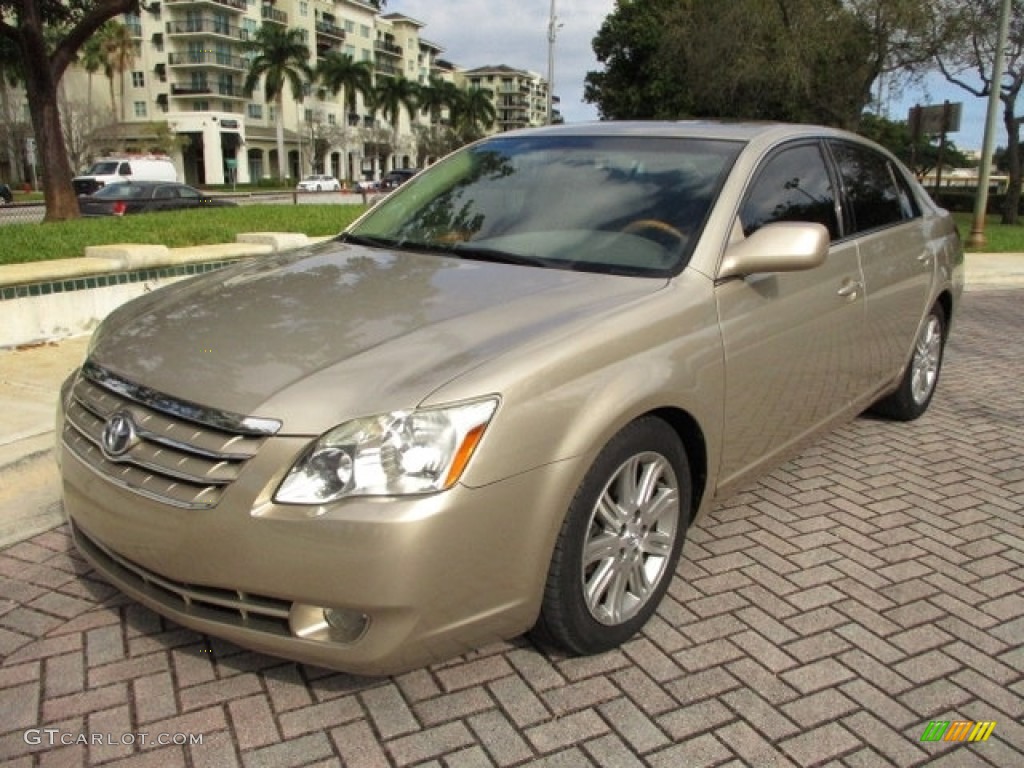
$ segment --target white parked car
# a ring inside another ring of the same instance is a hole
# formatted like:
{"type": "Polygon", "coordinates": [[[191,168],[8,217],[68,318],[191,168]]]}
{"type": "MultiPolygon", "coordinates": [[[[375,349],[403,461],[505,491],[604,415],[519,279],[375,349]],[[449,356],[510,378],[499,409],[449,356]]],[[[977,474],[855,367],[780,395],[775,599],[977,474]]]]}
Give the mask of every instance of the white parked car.
{"type": "Polygon", "coordinates": [[[315,174],[304,177],[297,185],[297,191],[309,192],[332,191],[339,191],[341,188],[341,184],[334,176],[315,174]]]}

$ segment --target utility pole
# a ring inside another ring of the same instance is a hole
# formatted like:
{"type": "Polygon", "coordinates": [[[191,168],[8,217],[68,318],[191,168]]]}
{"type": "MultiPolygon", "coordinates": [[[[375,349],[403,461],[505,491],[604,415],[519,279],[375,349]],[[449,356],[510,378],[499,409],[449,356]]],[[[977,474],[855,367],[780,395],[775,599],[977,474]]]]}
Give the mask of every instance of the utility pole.
{"type": "Polygon", "coordinates": [[[553,121],[553,101],[554,79],[554,51],[558,27],[556,11],[556,0],[551,0],[548,28],[548,76],[546,106],[546,124],[551,125],[553,121]]]}
{"type": "Polygon", "coordinates": [[[976,248],[984,247],[987,243],[985,230],[988,196],[988,190],[995,139],[995,127],[998,117],[1001,89],[1001,83],[1005,68],[1005,52],[1008,34],[1011,0],[1003,0],[1000,16],[990,89],[977,191],[972,226],[967,241],[967,245],[976,248]]]}

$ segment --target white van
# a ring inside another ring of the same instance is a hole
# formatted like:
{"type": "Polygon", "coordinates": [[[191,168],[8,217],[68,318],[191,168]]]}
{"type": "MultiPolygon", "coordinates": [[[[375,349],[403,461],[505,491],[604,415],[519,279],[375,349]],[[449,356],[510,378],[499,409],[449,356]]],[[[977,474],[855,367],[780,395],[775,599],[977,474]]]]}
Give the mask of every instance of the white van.
{"type": "Polygon", "coordinates": [[[75,177],[72,181],[75,192],[79,195],[90,195],[100,188],[116,182],[131,180],[177,181],[178,174],[172,160],[168,156],[150,155],[134,155],[126,157],[112,157],[96,160],[85,174],[75,177]]]}

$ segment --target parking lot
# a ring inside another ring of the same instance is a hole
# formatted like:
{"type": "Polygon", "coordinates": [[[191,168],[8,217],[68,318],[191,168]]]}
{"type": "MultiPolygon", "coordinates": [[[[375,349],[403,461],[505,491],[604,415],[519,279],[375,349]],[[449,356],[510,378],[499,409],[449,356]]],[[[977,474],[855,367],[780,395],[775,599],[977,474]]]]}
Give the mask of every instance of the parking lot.
{"type": "Polygon", "coordinates": [[[669,598],[642,634],[618,651],[591,658],[567,658],[519,639],[395,678],[365,679],[266,657],[175,626],[118,594],[98,578],[73,551],[64,527],[0,550],[0,761],[9,766],[53,765],[182,766],[654,766],[1015,766],[1024,765],[1024,363],[1024,318],[1020,289],[967,292],[951,340],[938,393],[927,416],[908,425],[863,418],[808,449],[763,481],[721,504],[692,529],[669,598]],[[987,741],[921,741],[932,721],[996,722],[987,741]]]}

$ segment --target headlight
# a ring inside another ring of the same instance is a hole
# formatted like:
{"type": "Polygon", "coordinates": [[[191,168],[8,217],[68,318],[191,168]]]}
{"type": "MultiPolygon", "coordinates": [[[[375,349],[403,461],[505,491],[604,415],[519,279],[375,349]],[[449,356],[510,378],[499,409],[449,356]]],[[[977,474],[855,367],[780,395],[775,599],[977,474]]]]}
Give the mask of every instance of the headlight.
{"type": "Polygon", "coordinates": [[[370,495],[401,495],[427,493],[447,489],[457,482],[481,438],[497,406],[497,398],[487,399],[445,407],[393,412],[347,422],[326,433],[313,444],[294,465],[275,493],[275,502],[294,504],[324,504],[347,496],[370,495]]]}

